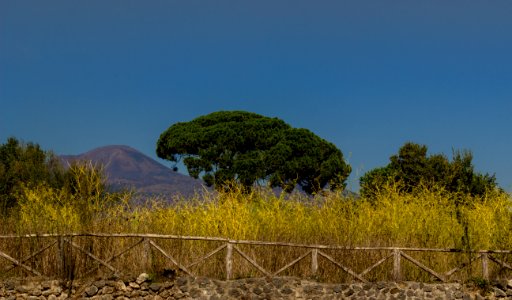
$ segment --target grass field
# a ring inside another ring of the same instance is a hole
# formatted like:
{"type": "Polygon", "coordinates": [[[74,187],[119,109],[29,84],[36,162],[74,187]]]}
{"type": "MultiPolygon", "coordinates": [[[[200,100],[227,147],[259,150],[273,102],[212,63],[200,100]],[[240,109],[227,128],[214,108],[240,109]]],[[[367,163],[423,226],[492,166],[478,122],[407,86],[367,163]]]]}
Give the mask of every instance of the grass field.
{"type": "MultiPolygon", "coordinates": [[[[402,195],[394,186],[389,186],[373,199],[343,197],[340,193],[329,193],[309,198],[302,194],[276,194],[266,189],[258,189],[247,195],[236,189],[223,193],[207,192],[188,199],[177,199],[173,206],[164,205],[156,198],[150,200],[151,205],[144,207],[133,207],[129,205],[132,194],[116,194],[100,193],[93,184],[86,192],[74,194],[41,186],[24,190],[20,197],[19,211],[2,219],[2,234],[93,232],[118,233],[153,233],[178,235],[222,237],[233,239],[367,247],[387,246],[400,247],[472,249],[512,249],[512,202],[509,194],[491,191],[484,197],[476,199],[469,196],[448,194],[441,190],[425,189],[413,195],[402,195]]],[[[114,263],[120,268],[137,272],[150,267],[155,274],[164,268],[173,267],[163,258],[141,246],[135,248],[114,263]],[[152,255],[150,266],[141,264],[141,257],[152,255]]],[[[304,250],[251,246],[240,246],[263,266],[274,271],[301,254],[304,250]]],[[[193,241],[160,241],[162,247],[183,261],[189,262],[219,246],[219,244],[193,241]]],[[[360,272],[385,254],[378,252],[364,252],[330,251],[329,254],[360,272]]],[[[47,243],[44,239],[30,240],[9,240],[1,239],[0,250],[18,259],[25,257],[47,243]]],[[[76,242],[101,257],[107,257],[134,241],[128,239],[111,241],[77,238],[76,242]]],[[[451,254],[416,254],[416,258],[435,268],[453,265],[471,257],[451,254]]],[[[51,277],[62,273],[55,264],[55,251],[47,251],[31,261],[32,265],[51,277]]],[[[198,273],[223,278],[223,256],[219,255],[208,263],[194,268],[198,273]]],[[[68,266],[75,276],[82,276],[80,272],[93,264],[83,255],[66,248],[74,262],[68,266]]],[[[322,280],[337,281],[347,275],[322,261],[320,274],[315,275],[322,280]]],[[[372,280],[384,280],[390,277],[385,264],[368,276],[372,280]]],[[[256,276],[254,269],[240,262],[236,273],[238,277],[256,276]]],[[[306,261],[283,275],[308,274],[310,267],[306,261]]],[[[403,267],[411,279],[427,277],[416,269],[403,267]]],[[[25,272],[16,267],[10,274],[25,272]]],[[[470,272],[463,276],[467,279],[475,275],[470,272]]],[[[0,260],[0,265],[6,267],[8,262],[0,260]]],[[[497,268],[493,272],[497,274],[504,271],[497,268]]]]}

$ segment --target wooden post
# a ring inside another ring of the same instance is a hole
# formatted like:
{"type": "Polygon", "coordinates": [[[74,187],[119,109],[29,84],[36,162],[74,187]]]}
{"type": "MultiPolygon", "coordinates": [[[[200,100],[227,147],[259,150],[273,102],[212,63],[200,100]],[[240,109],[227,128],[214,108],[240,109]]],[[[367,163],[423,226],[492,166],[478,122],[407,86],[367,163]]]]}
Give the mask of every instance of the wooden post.
{"type": "Polygon", "coordinates": [[[150,240],[146,238],[145,237],[143,244],[143,251],[141,259],[142,264],[143,272],[150,272],[152,265],[151,253],[150,240]]]}
{"type": "Polygon", "coordinates": [[[57,265],[59,275],[62,279],[66,279],[66,270],[65,272],[66,265],[65,258],[64,241],[64,237],[60,236],[56,239],[58,239],[58,243],[57,247],[58,251],[57,260],[58,267],[57,265]]]}
{"type": "Polygon", "coordinates": [[[396,247],[393,251],[394,260],[393,263],[393,280],[396,281],[401,281],[401,269],[400,265],[401,253],[399,249],[397,248],[396,247]]]}
{"type": "Polygon", "coordinates": [[[314,248],[311,252],[311,259],[312,257],[311,264],[311,269],[312,275],[316,275],[316,274],[318,270],[318,249],[314,248]]]}
{"type": "Polygon", "coordinates": [[[226,280],[230,280],[232,277],[232,260],[233,244],[232,244],[228,242],[226,246],[226,262],[225,260],[226,268],[226,280]]]}
{"type": "Polygon", "coordinates": [[[483,279],[488,280],[489,278],[488,262],[489,258],[488,257],[488,253],[482,253],[481,257],[482,259],[482,275],[483,279]]]}

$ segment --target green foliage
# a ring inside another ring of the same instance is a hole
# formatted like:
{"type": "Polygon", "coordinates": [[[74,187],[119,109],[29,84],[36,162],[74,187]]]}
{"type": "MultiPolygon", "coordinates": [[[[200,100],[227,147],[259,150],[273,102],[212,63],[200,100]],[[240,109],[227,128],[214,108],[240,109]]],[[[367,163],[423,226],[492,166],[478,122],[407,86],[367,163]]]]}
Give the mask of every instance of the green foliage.
{"type": "Polygon", "coordinates": [[[197,178],[201,175],[207,186],[226,187],[231,182],[238,182],[248,190],[258,181],[266,181],[273,187],[281,187],[290,193],[297,184],[307,193],[315,193],[328,186],[332,189],[340,189],[345,187],[345,182],[351,170],[349,165],[345,163],[341,151],[332,144],[320,138],[308,130],[293,128],[280,119],[265,117],[254,113],[239,111],[221,111],[202,116],[189,122],[176,123],[163,132],[158,140],[156,153],[160,157],[175,162],[182,160],[192,177],[197,178]]]}
{"type": "MultiPolygon", "coordinates": [[[[0,146],[0,214],[4,215],[13,212],[13,208],[20,209],[20,204],[22,209],[38,207],[36,210],[43,212],[53,204],[60,203],[62,209],[68,209],[66,205],[72,205],[80,212],[80,222],[85,223],[92,219],[92,214],[101,213],[101,208],[109,204],[110,200],[120,196],[115,193],[109,193],[102,167],[94,165],[89,162],[78,162],[64,168],[58,158],[51,152],[42,150],[38,144],[30,143],[23,144],[14,138],[9,138],[6,144],[0,146]],[[34,200],[34,205],[26,203],[34,200]],[[91,208],[99,208],[92,211],[91,208]],[[64,202],[68,203],[62,206],[64,202]]],[[[51,209],[44,214],[51,215],[51,209]]]]}
{"type": "Polygon", "coordinates": [[[64,181],[64,171],[59,162],[57,157],[50,152],[42,150],[38,144],[30,143],[23,143],[12,137],[7,140],[7,143],[0,145],[0,213],[4,214],[17,205],[16,198],[16,194],[20,192],[22,185],[27,186],[35,186],[43,183],[51,187],[58,187],[63,185],[64,181]]]}
{"type": "Polygon", "coordinates": [[[490,281],[485,279],[481,277],[470,277],[468,281],[468,283],[473,285],[478,289],[485,294],[488,294],[493,291],[492,290],[493,287],[490,281]]]}
{"type": "Polygon", "coordinates": [[[453,158],[450,162],[446,156],[439,154],[427,156],[427,146],[408,142],[403,145],[399,150],[398,154],[390,157],[390,162],[386,167],[377,168],[366,173],[360,180],[361,190],[361,194],[365,196],[370,196],[376,194],[384,186],[391,183],[399,184],[402,192],[410,193],[423,186],[432,187],[434,186],[439,187],[450,193],[468,194],[472,196],[482,196],[487,192],[497,188],[495,177],[488,174],[482,174],[475,172],[472,163],[472,154],[468,151],[454,151],[453,158]]]}

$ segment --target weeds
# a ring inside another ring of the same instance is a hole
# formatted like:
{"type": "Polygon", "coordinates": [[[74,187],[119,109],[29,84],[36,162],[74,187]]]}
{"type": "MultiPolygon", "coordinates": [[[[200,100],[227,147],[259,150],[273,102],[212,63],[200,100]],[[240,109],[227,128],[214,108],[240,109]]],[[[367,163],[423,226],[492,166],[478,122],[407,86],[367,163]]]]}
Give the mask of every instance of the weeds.
{"type": "MultiPolygon", "coordinates": [[[[117,233],[152,233],[188,236],[208,236],[235,239],[349,246],[378,246],[469,249],[512,249],[512,203],[509,195],[499,192],[492,192],[479,199],[465,199],[471,206],[458,206],[451,195],[437,189],[425,189],[413,195],[402,195],[390,186],[371,199],[345,197],[338,193],[328,193],[307,199],[301,194],[277,195],[270,190],[256,189],[248,193],[235,188],[224,192],[206,192],[187,199],[180,199],[168,206],[155,197],[149,206],[132,207],[128,204],[133,195],[128,193],[113,194],[105,192],[94,169],[83,166],[74,173],[73,188],[56,189],[41,185],[34,188],[24,188],[18,199],[20,207],[17,213],[3,219],[1,230],[4,234],[94,232],[117,233]]],[[[134,272],[145,271],[157,274],[175,268],[164,256],[146,247],[142,243],[112,262],[117,268],[134,272]]],[[[55,251],[48,250],[32,260],[31,264],[48,275],[65,274],[81,275],[97,265],[67,243],[59,249],[67,255],[66,264],[73,272],[58,270],[55,251]]],[[[243,251],[256,259],[260,265],[271,270],[276,270],[304,253],[304,249],[292,249],[280,247],[240,246],[243,251]]],[[[208,242],[158,240],[158,244],[186,264],[222,245],[208,242]]],[[[103,259],[113,256],[121,250],[137,243],[137,239],[119,239],[113,240],[76,238],[72,241],[103,259]]],[[[329,255],[359,273],[387,254],[381,251],[366,252],[328,251],[329,255]]],[[[0,250],[20,259],[49,243],[42,240],[27,248],[27,240],[13,240],[0,239],[0,250]]],[[[430,254],[410,254],[436,270],[446,271],[462,261],[456,254],[430,254]]],[[[222,278],[224,274],[224,257],[217,253],[209,261],[193,266],[194,272],[222,278]]],[[[320,272],[314,276],[327,281],[337,281],[347,275],[322,260],[320,272]]],[[[367,276],[372,280],[385,280],[390,278],[390,266],[383,265],[367,276]]],[[[305,258],[303,263],[282,274],[291,275],[309,274],[309,263],[305,258]]],[[[410,279],[429,278],[415,268],[404,263],[404,272],[410,279]]],[[[242,277],[254,273],[254,269],[239,260],[238,275],[242,277]]],[[[0,267],[6,267],[8,263],[0,260],[0,267]]],[[[99,267],[97,273],[105,272],[105,268],[99,267]]],[[[10,272],[23,272],[18,268],[10,272]]]]}

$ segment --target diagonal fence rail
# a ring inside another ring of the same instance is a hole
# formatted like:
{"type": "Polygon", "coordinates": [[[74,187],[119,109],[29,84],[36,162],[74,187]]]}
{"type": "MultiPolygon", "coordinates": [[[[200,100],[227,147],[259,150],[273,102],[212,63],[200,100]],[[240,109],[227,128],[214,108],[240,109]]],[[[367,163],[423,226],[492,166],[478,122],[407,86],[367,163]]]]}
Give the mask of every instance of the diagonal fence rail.
{"type": "Polygon", "coordinates": [[[102,274],[120,276],[131,271],[164,270],[181,273],[191,276],[204,276],[205,269],[226,280],[245,277],[293,275],[299,277],[318,277],[321,273],[344,274],[331,276],[328,281],[356,281],[365,282],[379,280],[401,281],[406,280],[447,282],[460,279],[455,275],[465,273],[466,278],[479,278],[488,280],[492,277],[510,277],[512,273],[511,250],[475,250],[387,247],[354,247],[241,240],[213,237],[142,234],[72,233],[74,234],[44,234],[6,235],[0,236],[0,274],[8,275],[17,272],[38,276],[66,277],[79,278],[102,274]],[[200,251],[191,251],[193,245],[183,244],[201,242],[200,251]],[[451,258],[432,258],[437,254],[453,255],[451,258]],[[212,260],[214,265],[202,269],[197,267],[206,264],[212,260]],[[278,260],[272,252],[285,252],[278,260]],[[218,244],[213,250],[204,244],[218,244]],[[358,263],[354,263],[356,257],[360,257],[358,263]],[[259,251],[253,247],[261,247],[259,251]]]}

